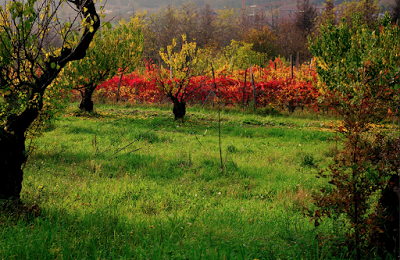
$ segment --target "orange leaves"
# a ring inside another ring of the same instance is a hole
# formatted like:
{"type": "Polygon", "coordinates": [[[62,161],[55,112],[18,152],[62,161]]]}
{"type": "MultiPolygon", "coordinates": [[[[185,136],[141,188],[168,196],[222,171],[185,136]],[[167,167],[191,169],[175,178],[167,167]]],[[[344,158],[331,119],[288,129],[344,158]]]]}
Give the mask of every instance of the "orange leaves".
{"type": "Polygon", "coordinates": [[[389,107],[388,110],[388,116],[391,117],[393,113],[389,107]]]}

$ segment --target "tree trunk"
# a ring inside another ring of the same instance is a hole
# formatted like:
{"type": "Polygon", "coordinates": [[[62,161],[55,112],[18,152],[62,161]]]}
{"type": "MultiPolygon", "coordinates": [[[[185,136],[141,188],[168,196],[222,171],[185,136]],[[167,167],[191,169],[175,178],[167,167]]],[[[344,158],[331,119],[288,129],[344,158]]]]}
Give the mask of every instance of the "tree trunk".
{"type": "MultiPolygon", "coordinates": [[[[23,172],[21,168],[26,161],[27,157],[27,153],[25,147],[25,132],[38,115],[39,110],[44,106],[40,99],[36,106],[28,107],[24,112],[17,116],[13,115],[8,116],[6,126],[4,129],[0,129],[0,205],[3,204],[1,200],[5,200],[20,201],[20,193],[22,188],[23,172]]],[[[42,95],[44,93],[38,93],[42,95]]]]}
{"type": "Polygon", "coordinates": [[[173,113],[175,117],[175,120],[179,119],[184,117],[186,113],[186,103],[183,101],[179,101],[179,99],[175,97],[170,97],[173,102],[174,106],[173,107],[173,113]]]}
{"type": "Polygon", "coordinates": [[[291,101],[288,101],[288,106],[287,104],[288,111],[289,113],[293,113],[296,108],[296,105],[295,105],[293,100],[289,100],[291,101]]]}
{"type": "Polygon", "coordinates": [[[23,133],[8,132],[1,129],[0,140],[0,185],[0,200],[7,200],[18,201],[20,198],[20,194],[22,187],[23,173],[21,167],[26,162],[25,138],[23,133]]]}
{"type": "Polygon", "coordinates": [[[93,90],[90,88],[84,88],[83,92],[82,90],[81,93],[81,100],[79,104],[79,108],[83,111],[85,111],[89,112],[93,111],[93,107],[94,105],[92,99],[92,95],[94,91],[94,88],[93,90]]]}

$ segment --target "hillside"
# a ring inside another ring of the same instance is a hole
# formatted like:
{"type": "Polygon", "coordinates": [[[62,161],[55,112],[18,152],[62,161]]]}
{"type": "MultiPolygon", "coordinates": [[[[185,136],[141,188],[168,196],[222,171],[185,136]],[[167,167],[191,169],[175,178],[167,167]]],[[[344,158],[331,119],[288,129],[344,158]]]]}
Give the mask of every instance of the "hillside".
{"type": "MultiPolygon", "coordinates": [[[[212,8],[217,10],[227,8],[242,8],[242,0],[195,0],[190,1],[184,0],[108,0],[106,3],[106,9],[110,14],[114,14],[120,17],[128,16],[135,12],[141,12],[145,11],[149,13],[157,12],[161,9],[165,9],[169,5],[174,7],[178,7],[186,3],[190,2],[197,6],[203,6],[207,4],[212,8]]],[[[270,4],[270,6],[278,6],[284,4],[296,4],[297,0],[243,0],[244,5],[247,10],[250,10],[250,6],[255,5],[264,4],[262,5],[270,4]]],[[[379,3],[383,11],[390,10],[390,5],[393,5],[395,0],[380,0],[379,3]]],[[[326,3],[326,0],[315,0],[313,4],[322,5],[326,3]]],[[[341,4],[344,0],[336,0],[335,5],[341,4]]]]}
{"type": "MultiPolygon", "coordinates": [[[[189,2],[186,0],[123,0],[110,0],[107,2],[107,6],[111,6],[118,9],[130,11],[134,9],[140,11],[145,10],[149,12],[155,12],[162,8],[165,8],[169,5],[176,7],[180,6],[184,3],[189,2]]],[[[212,8],[216,9],[231,8],[242,8],[242,0],[216,0],[212,1],[208,0],[192,0],[193,3],[198,6],[203,6],[209,4],[212,8]]],[[[248,9],[251,5],[271,3],[290,2],[296,3],[296,0],[291,1],[289,0],[284,1],[280,0],[244,0],[244,4],[248,9]]],[[[316,0],[315,3],[320,4],[325,3],[325,0],[316,0]]],[[[337,4],[341,4],[342,0],[336,0],[337,4]]]]}

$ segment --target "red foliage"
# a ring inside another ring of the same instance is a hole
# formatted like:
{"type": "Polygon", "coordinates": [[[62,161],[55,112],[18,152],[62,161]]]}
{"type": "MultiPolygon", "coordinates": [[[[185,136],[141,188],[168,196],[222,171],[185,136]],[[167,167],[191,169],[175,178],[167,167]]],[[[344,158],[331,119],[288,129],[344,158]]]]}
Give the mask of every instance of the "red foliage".
{"type": "MultiPolygon", "coordinates": [[[[258,80],[255,84],[257,107],[273,106],[276,107],[287,108],[292,111],[297,107],[302,107],[307,106],[318,110],[317,103],[317,98],[320,94],[311,81],[287,78],[287,73],[283,74],[281,69],[278,74],[274,69],[275,64],[271,63],[268,67],[261,70],[254,68],[253,73],[259,75],[258,80]]],[[[185,95],[185,100],[190,103],[200,103],[205,101],[211,90],[214,92],[217,97],[221,97],[223,103],[227,106],[246,104],[253,100],[253,83],[248,80],[244,83],[244,75],[245,71],[237,71],[234,76],[219,75],[215,79],[215,86],[212,77],[200,76],[192,77],[189,82],[185,93],[180,93],[180,95],[185,95]],[[241,77],[243,80],[237,80],[241,77]]],[[[146,71],[142,74],[134,72],[122,76],[117,76],[100,84],[97,88],[102,96],[111,100],[116,100],[118,89],[120,89],[119,95],[121,100],[134,102],[152,103],[167,99],[158,86],[154,76],[157,69],[151,66],[146,66],[146,71]]],[[[316,74],[314,71],[311,75],[313,82],[316,82],[316,74]]],[[[172,82],[176,81],[173,77],[172,82]]],[[[168,85],[172,85],[170,81],[168,85]]]]}

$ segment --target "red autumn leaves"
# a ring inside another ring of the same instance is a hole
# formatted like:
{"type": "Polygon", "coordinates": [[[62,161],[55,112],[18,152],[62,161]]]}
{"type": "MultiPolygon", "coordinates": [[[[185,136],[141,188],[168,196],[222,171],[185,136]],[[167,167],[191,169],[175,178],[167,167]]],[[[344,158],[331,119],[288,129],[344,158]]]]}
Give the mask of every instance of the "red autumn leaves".
{"type": "MultiPolygon", "coordinates": [[[[260,68],[256,66],[251,69],[243,70],[239,70],[231,72],[222,70],[216,71],[215,82],[212,76],[195,76],[190,78],[185,92],[179,93],[179,95],[185,95],[184,98],[187,102],[201,104],[208,100],[219,97],[225,106],[249,106],[253,101],[253,83],[251,80],[251,70],[255,80],[254,84],[256,95],[256,103],[257,107],[264,107],[268,106],[288,109],[291,113],[295,108],[311,107],[317,110],[317,98],[320,94],[315,86],[317,81],[315,70],[303,69],[294,73],[294,78],[290,79],[290,67],[286,66],[282,66],[282,62],[278,61],[278,69],[272,61],[266,68],[260,68]],[[212,90],[215,95],[209,94],[212,90]]],[[[142,73],[134,72],[120,76],[116,76],[109,80],[104,82],[97,87],[98,93],[101,97],[111,100],[116,100],[117,96],[122,100],[134,103],[153,103],[163,101],[168,101],[168,99],[160,88],[156,81],[158,67],[154,67],[146,66],[146,70],[142,73]]],[[[177,80],[173,79],[165,79],[165,83],[171,86],[177,80]]]]}

